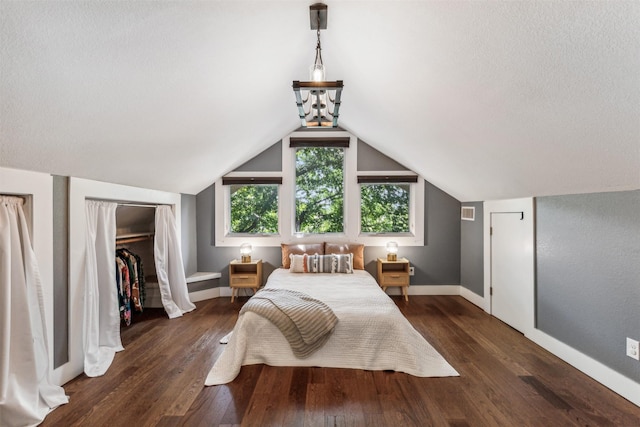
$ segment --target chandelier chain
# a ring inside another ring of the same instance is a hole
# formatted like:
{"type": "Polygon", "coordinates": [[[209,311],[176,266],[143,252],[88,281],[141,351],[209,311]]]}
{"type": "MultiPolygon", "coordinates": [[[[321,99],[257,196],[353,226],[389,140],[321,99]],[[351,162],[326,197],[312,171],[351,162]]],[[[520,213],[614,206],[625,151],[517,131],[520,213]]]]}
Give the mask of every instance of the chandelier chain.
{"type": "Polygon", "coordinates": [[[318,10],[317,15],[317,38],[316,55],[314,64],[318,64],[323,65],[323,62],[321,54],[321,50],[320,31],[320,13],[318,10]]]}

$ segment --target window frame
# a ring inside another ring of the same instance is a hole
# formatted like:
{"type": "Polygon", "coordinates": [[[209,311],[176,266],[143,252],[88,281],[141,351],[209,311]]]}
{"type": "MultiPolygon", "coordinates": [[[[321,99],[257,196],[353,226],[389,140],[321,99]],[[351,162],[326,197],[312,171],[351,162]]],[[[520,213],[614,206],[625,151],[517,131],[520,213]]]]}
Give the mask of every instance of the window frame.
{"type": "Polygon", "coordinates": [[[244,243],[249,243],[256,246],[279,246],[282,239],[282,199],[284,194],[282,190],[283,185],[274,183],[278,188],[278,232],[274,234],[270,234],[230,233],[231,225],[231,200],[230,185],[223,184],[223,178],[282,178],[283,174],[280,172],[232,172],[217,180],[214,185],[215,191],[215,246],[230,247],[239,246],[244,243]]]}
{"type": "Polygon", "coordinates": [[[293,132],[282,139],[282,172],[231,172],[224,177],[282,177],[282,183],[278,187],[278,234],[268,235],[230,235],[230,192],[228,186],[222,185],[222,177],[215,182],[215,245],[224,247],[239,246],[244,242],[256,246],[273,247],[285,243],[315,243],[325,241],[340,243],[360,243],[370,246],[385,246],[387,242],[393,240],[401,246],[424,246],[424,236],[425,186],[424,179],[418,175],[416,183],[410,183],[410,233],[361,233],[360,185],[357,180],[359,176],[399,175],[416,176],[415,172],[407,170],[385,171],[357,171],[357,137],[345,131],[306,130],[293,132]],[[342,233],[334,233],[316,234],[295,232],[296,147],[290,147],[290,138],[349,138],[349,146],[344,148],[344,229],[342,233]]]}
{"type": "MultiPolygon", "coordinates": [[[[386,175],[393,176],[417,177],[416,182],[407,182],[409,186],[409,232],[402,232],[398,233],[394,232],[377,233],[361,232],[361,195],[360,191],[361,185],[368,185],[374,183],[357,183],[358,200],[357,205],[358,242],[373,246],[385,246],[388,241],[395,241],[401,246],[424,246],[424,212],[425,208],[424,197],[424,179],[412,171],[407,170],[405,171],[358,171],[357,175],[361,177],[386,175]]],[[[388,184],[393,183],[381,181],[377,184],[388,184]]]]}

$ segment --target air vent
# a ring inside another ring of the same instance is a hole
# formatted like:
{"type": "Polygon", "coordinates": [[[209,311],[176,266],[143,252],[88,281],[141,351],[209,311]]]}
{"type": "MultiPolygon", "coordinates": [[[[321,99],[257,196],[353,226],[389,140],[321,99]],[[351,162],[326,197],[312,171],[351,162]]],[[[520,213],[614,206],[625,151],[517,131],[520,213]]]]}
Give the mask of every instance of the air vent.
{"type": "Polygon", "coordinates": [[[475,221],[475,207],[466,206],[462,206],[461,209],[461,219],[464,220],[471,221],[475,221]]]}

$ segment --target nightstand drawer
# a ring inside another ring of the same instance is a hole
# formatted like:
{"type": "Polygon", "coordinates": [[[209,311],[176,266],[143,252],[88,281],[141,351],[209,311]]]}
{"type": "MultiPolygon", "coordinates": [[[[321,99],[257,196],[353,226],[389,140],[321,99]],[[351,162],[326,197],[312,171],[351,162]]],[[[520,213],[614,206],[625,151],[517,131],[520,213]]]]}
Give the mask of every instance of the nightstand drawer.
{"type": "Polygon", "coordinates": [[[377,279],[380,286],[385,292],[388,287],[401,287],[402,293],[406,302],[408,299],[408,291],[410,284],[410,280],[409,276],[410,270],[410,264],[408,260],[404,258],[400,258],[392,261],[382,258],[378,258],[377,263],[377,279]]]}
{"type": "Polygon", "coordinates": [[[402,273],[392,274],[387,273],[382,275],[381,280],[381,286],[409,286],[409,278],[407,274],[402,273]]]}
{"type": "Polygon", "coordinates": [[[258,287],[258,279],[256,275],[242,275],[234,274],[231,278],[230,282],[231,286],[242,287],[258,287]]]}

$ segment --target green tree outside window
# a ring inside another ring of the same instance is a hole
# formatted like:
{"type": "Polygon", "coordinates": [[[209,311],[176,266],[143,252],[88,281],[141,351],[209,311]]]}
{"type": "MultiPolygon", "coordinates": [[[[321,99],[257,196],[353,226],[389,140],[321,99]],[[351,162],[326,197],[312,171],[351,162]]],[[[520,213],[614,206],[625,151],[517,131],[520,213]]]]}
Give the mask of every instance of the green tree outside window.
{"type": "Polygon", "coordinates": [[[361,232],[366,233],[402,233],[410,231],[409,222],[409,214],[410,184],[362,184],[360,188],[361,190],[361,232]]]}
{"type": "Polygon", "coordinates": [[[278,185],[230,185],[231,228],[230,232],[240,234],[278,234],[278,185]]]}
{"type": "Polygon", "coordinates": [[[344,231],[344,152],[343,148],[321,147],[296,148],[296,180],[295,231],[298,232],[314,234],[319,233],[339,233],[344,231]]]}

